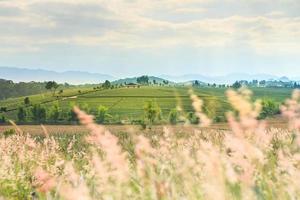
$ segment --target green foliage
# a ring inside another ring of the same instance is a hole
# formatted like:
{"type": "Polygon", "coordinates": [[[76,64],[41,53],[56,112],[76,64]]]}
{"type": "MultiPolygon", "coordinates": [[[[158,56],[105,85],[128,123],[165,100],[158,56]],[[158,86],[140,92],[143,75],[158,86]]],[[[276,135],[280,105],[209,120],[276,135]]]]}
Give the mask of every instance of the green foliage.
{"type": "Polygon", "coordinates": [[[49,113],[49,119],[54,122],[57,122],[59,120],[62,113],[62,111],[59,106],[57,102],[56,104],[55,104],[50,108],[49,113]]]}
{"type": "Polygon", "coordinates": [[[27,114],[26,110],[22,107],[19,107],[18,109],[17,118],[18,116],[18,121],[21,122],[25,122],[26,120],[27,114]]]}
{"type": "Polygon", "coordinates": [[[97,114],[96,118],[97,122],[102,123],[104,123],[107,116],[107,114],[108,108],[104,106],[103,107],[102,105],[98,107],[97,114]]]}
{"type": "Polygon", "coordinates": [[[145,118],[151,126],[156,120],[160,120],[161,118],[161,110],[157,103],[156,103],[152,101],[148,101],[144,107],[144,110],[145,118]]]}
{"type": "Polygon", "coordinates": [[[68,120],[68,121],[73,122],[78,122],[77,116],[75,112],[74,113],[73,109],[75,105],[74,104],[70,104],[69,107],[67,114],[68,112],[68,118],[67,116],[68,120]]]}
{"type": "Polygon", "coordinates": [[[31,116],[33,121],[36,122],[45,122],[46,120],[46,109],[40,105],[39,104],[35,104],[31,109],[31,116]]]}
{"type": "Polygon", "coordinates": [[[169,114],[169,122],[172,124],[176,124],[178,119],[178,113],[177,109],[172,109],[169,114]]]}
{"type": "Polygon", "coordinates": [[[261,119],[268,118],[266,117],[271,117],[277,114],[279,114],[280,110],[279,112],[279,106],[275,101],[270,99],[267,99],[262,101],[262,110],[260,116],[261,119]]]}

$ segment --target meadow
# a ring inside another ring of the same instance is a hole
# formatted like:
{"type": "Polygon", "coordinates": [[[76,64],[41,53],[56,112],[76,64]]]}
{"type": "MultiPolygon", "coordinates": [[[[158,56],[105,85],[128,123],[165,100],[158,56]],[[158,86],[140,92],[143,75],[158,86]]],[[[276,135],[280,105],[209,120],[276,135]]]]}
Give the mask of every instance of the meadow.
{"type": "MultiPolygon", "coordinates": [[[[223,96],[231,109],[226,112],[227,124],[215,124],[204,111],[204,102],[195,91],[190,91],[181,95],[188,95],[194,114],[199,118],[198,125],[192,125],[187,119],[183,125],[168,125],[152,126],[143,130],[138,126],[104,126],[95,123],[93,116],[86,113],[76,106],[72,108],[82,126],[66,126],[61,129],[57,126],[19,126],[12,122],[10,128],[2,126],[0,140],[0,199],[45,199],[49,200],[60,199],[66,200],[115,199],[156,199],[160,200],[175,199],[210,199],[214,200],[231,199],[300,199],[300,167],[300,91],[295,91],[292,96],[281,105],[281,117],[287,120],[285,126],[279,127],[268,125],[265,120],[258,120],[262,108],[261,101],[257,100],[257,95],[270,94],[258,89],[258,94],[254,95],[248,89],[241,89],[237,91],[229,90],[223,96]]],[[[212,90],[202,97],[210,97],[212,90]]],[[[107,91],[111,96],[115,96],[112,90],[107,91]]],[[[147,96],[151,96],[151,89],[147,88],[148,92],[147,96]]],[[[124,93],[123,97],[127,94],[129,99],[132,94],[124,93]]],[[[278,100],[284,98],[278,94],[278,100]]],[[[277,124],[276,118],[272,123],[277,124]]],[[[165,96],[169,90],[165,89],[165,96]]]]}

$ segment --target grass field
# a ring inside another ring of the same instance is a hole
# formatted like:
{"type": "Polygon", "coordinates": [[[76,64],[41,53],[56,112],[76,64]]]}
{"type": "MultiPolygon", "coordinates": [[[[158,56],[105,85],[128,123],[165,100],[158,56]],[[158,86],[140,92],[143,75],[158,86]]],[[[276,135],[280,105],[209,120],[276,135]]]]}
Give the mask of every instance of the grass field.
{"type": "MultiPolygon", "coordinates": [[[[191,101],[188,92],[189,88],[185,87],[145,87],[138,88],[120,88],[94,91],[92,88],[77,88],[64,91],[64,94],[54,98],[51,93],[42,94],[29,96],[31,104],[43,104],[48,107],[57,102],[63,110],[69,109],[71,105],[88,106],[92,114],[94,114],[96,109],[101,105],[105,106],[109,109],[108,113],[113,116],[122,120],[133,120],[143,118],[143,110],[144,106],[147,101],[154,101],[159,105],[162,111],[163,118],[167,119],[170,110],[179,106],[186,112],[192,111],[191,101]]],[[[205,107],[206,110],[211,117],[224,115],[225,110],[231,109],[226,99],[225,94],[226,88],[194,88],[195,93],[204,101],[205,107]]],[[[291,89],[279,88],[253,88],[254,98],[271,99],[279,103],[284,102],[282,101],[291,95],[291,89]]],[[[10,111],[6,113],[7,118],[16,119],[17,108],[24,105],[23,101],[24,97],[14,98],[0,101],[0,107],[6,107],[10,111]]]]}

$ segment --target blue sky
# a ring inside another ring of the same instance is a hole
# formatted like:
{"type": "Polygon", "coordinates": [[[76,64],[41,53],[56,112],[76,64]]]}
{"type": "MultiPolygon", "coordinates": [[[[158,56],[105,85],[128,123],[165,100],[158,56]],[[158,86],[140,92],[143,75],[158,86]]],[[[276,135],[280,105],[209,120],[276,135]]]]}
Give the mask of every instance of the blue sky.
{"type": "Polygon", "coordinates": [[[300,5],[299,0],[50,0],[0,0],[0,66],[10,66],[32,68],[40,68],[58,71],[77,70],[104,73],[116,76],[127,76],[145,74],[159,75],[163,74],[178,75],[195,73],[206,75],[220,75],[243,72],[251,74],[260,73],[266,73],[283,76],[300,76],[300,5]]]}

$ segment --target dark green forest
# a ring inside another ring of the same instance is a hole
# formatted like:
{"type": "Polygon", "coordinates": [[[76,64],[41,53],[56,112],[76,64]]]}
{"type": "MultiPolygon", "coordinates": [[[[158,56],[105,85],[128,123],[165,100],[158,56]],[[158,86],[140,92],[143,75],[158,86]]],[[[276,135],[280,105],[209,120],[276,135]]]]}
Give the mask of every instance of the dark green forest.
{"type": "Polygon", "coordinates": [[[0,100],[12,97],[17,97],[24,96],[41,93],[46,91],[47,90],[45,87],[47,83],[45,82],[24,82],[14,83],[13,81],[9,80],[0,79],[0,100]]]}

